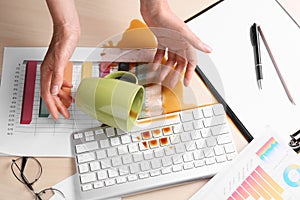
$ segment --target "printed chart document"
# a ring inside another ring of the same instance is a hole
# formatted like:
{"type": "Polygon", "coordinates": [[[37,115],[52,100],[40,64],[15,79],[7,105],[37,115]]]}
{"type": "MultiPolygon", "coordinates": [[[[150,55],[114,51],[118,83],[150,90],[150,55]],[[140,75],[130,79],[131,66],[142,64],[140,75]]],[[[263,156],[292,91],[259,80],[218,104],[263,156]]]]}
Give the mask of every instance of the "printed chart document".
{"type": "Polygon", "coordinates": [[[233,162],[215,176],[189,200],[197,200],[201,199],[210,200],[259,200],[263,199],[290,200],[295,200],[299,199],[300,193],[300,157],[277,136],[265,133],[262,133],[261,137],[256,138],[235,158],[233,162]]]}
{"type": "MultiPolygon", "coordinates": [[[[53,156],[71,156],[70,141],[70,133],[102,125],[99,121],[91,118],[80,111],[72,104],[69,106],[70,118],[67,120],[61,117],[56,121],[53,120],[46,107],[40,97],[40,65],[48,48],[16,48],[13,47],[4,49],[3,67],[0,91],[0,103],[1,107],[0,118],[1,123],[0,130],[0,152],[10,155],[53,156]]],[[[138,50],[140,51],[129,50],[92,48],[76,48],[70,62],[65,71],[73,86],[70,94],[75,95],[76,89],[83,78],[87,76],[96,77],[100,77],[101,71],[99,65],[99,61],[105,60],[116,61],[121,61],[124,59],[129,62],[152,62],[154,50],[138,50]],[[101,52],[111,51],[105,56],[100,56],[101,52]]]]}

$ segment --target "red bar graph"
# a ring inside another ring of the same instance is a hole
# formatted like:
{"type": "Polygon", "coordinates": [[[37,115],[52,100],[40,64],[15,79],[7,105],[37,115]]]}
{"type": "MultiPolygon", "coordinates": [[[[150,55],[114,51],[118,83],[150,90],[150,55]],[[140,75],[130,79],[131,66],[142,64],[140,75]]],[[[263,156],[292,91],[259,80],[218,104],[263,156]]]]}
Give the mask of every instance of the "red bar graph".
{"type": "Polygon", "coordinates": [[[21,113],[20,124],[30,124],[30,123],[32,119],[32,115],[34,99],[35,87],[36,74],[37,66],[37,61],[28,61],[26,66],[25,77],[25,81],[24,85],[23,94],[22,108],[21,113]]]}

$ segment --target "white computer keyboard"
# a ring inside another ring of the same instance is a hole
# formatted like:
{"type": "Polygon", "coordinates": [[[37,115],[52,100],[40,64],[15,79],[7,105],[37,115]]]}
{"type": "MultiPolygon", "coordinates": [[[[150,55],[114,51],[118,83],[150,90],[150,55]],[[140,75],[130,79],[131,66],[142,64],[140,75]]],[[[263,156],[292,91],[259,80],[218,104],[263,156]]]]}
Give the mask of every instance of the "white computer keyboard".
{"type": "Polygon", "coordinates": [[[77,174],[76,181],[76,191],[81,199],[105,199],[113,197],[122,196],[147,190],[157,189],[162,187],[202,178],[210,177],[216,174],[226,164],[235,157],[237,153],[229,127],[224,109],[221,104],[214,104],[214,105],[196,108],[146,119],[139,120],[133,130],[127,133],[111,127],[101,127],[73,133],[71,137],[71,147],[75,158],[77,174]]]}

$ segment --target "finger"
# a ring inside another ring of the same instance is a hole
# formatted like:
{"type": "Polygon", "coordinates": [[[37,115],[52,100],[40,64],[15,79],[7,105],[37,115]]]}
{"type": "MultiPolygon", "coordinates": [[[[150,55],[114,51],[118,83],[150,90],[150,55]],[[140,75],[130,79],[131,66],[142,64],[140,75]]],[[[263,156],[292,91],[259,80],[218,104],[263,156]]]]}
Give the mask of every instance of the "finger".
{"type": "Polygon", "coordinates": [[[52,73],[51,87],[50,90],[52,95],[56,95],[58,94],[60,89],[62,86],[63,82],[64,70],[64,66],[67,66],[65,65],[60,65],[56,67],[55,67],[53,72],[52,73]]]}
{"type": "Polygon", "coordinates": [[[183,37],[187,40],[187,42],[197,49],[207,53],[210,53],[212,50],[212,48],[208,45],[200,40],[199,37],[196,36],[196,33],[195,35],[185,23],[182,29],[183,30],[182,33],[183,37]]]}
{"type": "Polygon", "coordinates": [[[64,118],[69,119],[70,115],[70,114],[65,105],[63,104],[58,96],[53,96],[53,98],[55,102],[56,107],[59,112],[60,113],[61,113],[64,118]]]}
{"type": "Polygon", "coordinates": [[[175,67],[174,73],[172,75],[171,82],[170,84],[172,88],[175,87],[175,86],[179,80],[182,72],[185,68],[187,63],[185,58],[177,55],[177,63],[175,67]]]}
{"type": "Polygon", "coordinates": [[[160,76],[160,80],[164,80],[165,78],[169,73],[175,64],[176,62],[176,54],[172,52],[168,51],[168,59],[165,66],[163,67],[162,67],[160,76]]]}
{"type": "Polygon", "coordinates": [[[185,73],[184,80],[184,84],[186,87],[189,86],[195,71],[195,65],[191,64],[193,63],[188,62],[187,67],[185,73]]]}
{"type": "Polygon", "coordinates": [[[73,101],[73,99],[70,94],[70,93],[63,90],[60,90],[59,94],[58,95],[58,96],[61,100],[64,105],[68,108],[73,101]]]}
{"type": "Polygon", "coordinates": [[[46,105],[51,115],[54,120],[57,120],[59,116],[59,112],[56,106],[56,104],[54,100],[52,95],[49,93],[45,95],[46,94],[43,94],[41,95],[43,100],[44,100],[44,102],[46,105]]]}
{"type": "Polygon", "coordinates": [[[159,67],[165,54],[165,49],[157,49],[156,53],[154,57],[152,69],[153,69],[153,71],[157,70],[159,67]]]}
{"type": "Polygon", "coordinates": [[[62,87],[73,88],[73,84],[71,82],[64,80],[63,81],[62,87]]]}
{"type": "Polygon", "coordinates": [[[49,70],[46,60],[45,59],[40,68],[41,72],[41,77],[40,81],[41,89],[41,96],[49,111],[53,119],[56,120],[58,119],[58,111],[54,102],[53,97],[50,93],[50,82],[52,75],[52,71],[49,70]]]}

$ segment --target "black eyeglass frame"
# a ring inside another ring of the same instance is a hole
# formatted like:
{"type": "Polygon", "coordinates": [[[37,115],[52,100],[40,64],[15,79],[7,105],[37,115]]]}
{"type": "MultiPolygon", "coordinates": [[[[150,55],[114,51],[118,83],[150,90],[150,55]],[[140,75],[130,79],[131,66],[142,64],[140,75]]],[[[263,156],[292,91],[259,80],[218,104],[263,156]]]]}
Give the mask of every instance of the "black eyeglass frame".
{"type": "Polygon", "coordinates": [[[21,157],[16,158],[18,159],[13,159],[12,162],[11,166],[11,170],[16,179],[25,185],[35,196],[37,200],[42,200],[41,195],[49,190],[50,191],[57,192],[64,198],[62,199],[66,199],[65,196],[62,191],[59,190],[55,188],[49,187],[51,188],[46,188],[40,191],[41,192],[36,192],[33,187],[33,184],[38,181],[41,176],[42,172],[42,166],[40,162],[34,157],[30,157],[25,156],[21,157]],[[28,160],[28,159],[32,159],[37,163],[39,167],[39,171],[37,177],[34,181],[30,182],[28,180],[24,173],[25,167],[28,160]],[[18,177],[14,169],[13,170],[13,166],[16,166],[20,173],[21,179],[18,177]],[[21,169],[20,167],[16,162],[21,159],[22,159],[21,164],[21,169]]]}

